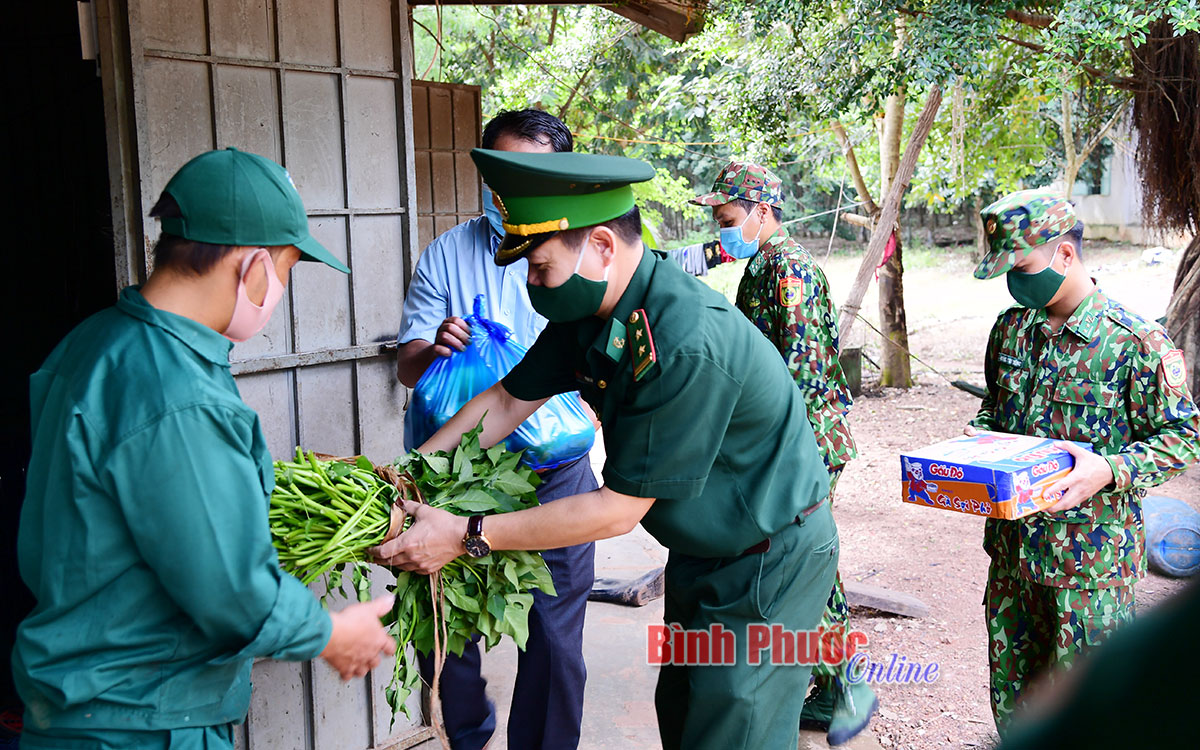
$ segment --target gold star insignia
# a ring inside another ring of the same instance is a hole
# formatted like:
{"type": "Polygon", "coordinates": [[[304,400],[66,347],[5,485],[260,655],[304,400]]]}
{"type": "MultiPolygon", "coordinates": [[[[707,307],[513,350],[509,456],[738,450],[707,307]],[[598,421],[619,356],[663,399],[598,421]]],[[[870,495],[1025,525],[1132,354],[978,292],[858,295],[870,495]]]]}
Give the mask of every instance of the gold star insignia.
{"type": "Polygon", "coordinates": [[[639,356],[641,356],[645,354],[645,346],[643,346],[645,345],[639,346],[638,351],[639,356]]]}
{"type": "Polygon", "coordinates": [[[643,334],[642,330],[639,329],[635,331],[635,338],[640,339],[641,339],[643,334]]]}

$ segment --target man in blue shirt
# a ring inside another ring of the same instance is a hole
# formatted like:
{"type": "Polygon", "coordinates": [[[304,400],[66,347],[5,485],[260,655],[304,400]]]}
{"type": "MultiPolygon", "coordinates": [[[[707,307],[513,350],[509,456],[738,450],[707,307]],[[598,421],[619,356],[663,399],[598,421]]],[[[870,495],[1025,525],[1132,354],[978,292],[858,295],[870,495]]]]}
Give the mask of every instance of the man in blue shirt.
{"type": "MultiPolygon", "coordinates": [[[[484,294],[484,316],[512,328],[515,341],[529,348],[548,322],[533,310],[526,291],[527,263],[524,259],[502,268],[493,259],[504,233],[501,216],[485,185],[484,215],[465,222],[437,237],[422,253],[406,296],[398,342],[398,378],[412,388],[435,359],[464,349],[470,338],[470,326],[464,319],[471,313],[476,294],[484,294]]],[[[529,620],[529,637],[525,651],[518,653],[518,669],[508,725],[509,748],[560,750],[577,747],[579,740],[586,674],[582,651],[582,636],[587,597],[594,577],[594,543],[589,543],[543,552],[558,594],[551,598],[537,591],[529,620]]],[[[449,656],[440,679],[445,723],[454,750],[478,750],[486,745],[495,729],[495,708],[486,697],[477,644],[469,643],[461,657],[449,656]]],[[[537,109],[502,112],[486,124],[482,138],[483,148],[524,152],[568,152],[574,148],[571,133],[559,119],[537,109]]],[[[542,473],[537,495],[542,503],[598,488],[587,454],[576,461],[542,473]]],[[[427,681],[432,675],[431,660],[420,659],[427,681]]]]}

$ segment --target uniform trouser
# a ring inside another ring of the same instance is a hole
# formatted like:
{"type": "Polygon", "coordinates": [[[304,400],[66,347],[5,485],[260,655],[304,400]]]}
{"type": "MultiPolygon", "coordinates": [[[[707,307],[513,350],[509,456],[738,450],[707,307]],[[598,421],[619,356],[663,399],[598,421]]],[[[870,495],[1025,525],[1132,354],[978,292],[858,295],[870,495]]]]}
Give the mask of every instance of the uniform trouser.
{"type": "Polygon", "coordinates": [[[196,727],[151,731],[58,729],[49,734],[43,734],[27,726],[21,737],[20,746],[23,750],[234,750],[233,725],[226,724],[212,727],[196,727]]]}
{"type": "MultiPolygon", "coordinates": [[[[508,747],[514,750],[569,750],[578,746],[582,717],[586,671],[581,647],[587,600],[594,578],[594,543],[544,551],[544,556],[558,595],[554,598],[536,591],[529,617],[529,635],[525,650],[520,651],[507,731],[508,747]]],[[[468,642],[461,657],[448,655],[440,679],[443,717],[453,750],[481,750],[495,730],[495,708],[485,694],[486,681],[481,674],[481,658],[477,642],[468,642]]],[[[577,461],[544,473],[537,494],[542,503],[598,488],[587,456],[577,461]]],[[[432,659],[417,654],[423,678],[432,681],[432,659]]]]}
{"type": "Polygon", "coordinates": [[[664,665],[660,670],[655,699],[663,750],[738,750],[795,750],[799,739],[798,724],[812,665],[771,665],[768,658],[753,666],[748,659],[748,626],[755,623],[778,624],[790,631],[815,629],[820,621],[836,569],[839,550],[838,534],[827,502],[773,536],[767,551],[730,558],[698,558],[671,552],[666,566],[665,623],[678,623],[685,629],[706,629],[718,622],[736,637],[735,664],[728,666],[694,666],[664,665]]]}
{"type": "Polygon", "coordinates": [[[1134,611],[1134,590],[1132,585],[1093,589],[1059,588],[1031,582],[1021,577],[1014,560],[992,560],[984,602],[989,639],[990,695],[993,714],[999,733],[1004,736],[1024,691],[1039,678],[1052,677],[1054,670],[1068,669],[1082,653],[1106,639],[1117,627],[1131,619],[1134,611]]]}
{"type": "MultiPolygon", "coordinates": [[[[840,576],[840,572],[835,571],[834,583],[821,622],[821,628],[827,631],[841,632],[844,636],[849,631],[849,608],[840,576]]],[[[847,661],[834,665],[821,662],[813,667],[813,675],[815,679],[815,686],[818,693],[839,686],[843,687],[847,684],[846,679],[847,661]]],[[[835,497],[835,490],[843,467],[830,470],[830,491],[829,500],[831,507],[835,497]]]]}

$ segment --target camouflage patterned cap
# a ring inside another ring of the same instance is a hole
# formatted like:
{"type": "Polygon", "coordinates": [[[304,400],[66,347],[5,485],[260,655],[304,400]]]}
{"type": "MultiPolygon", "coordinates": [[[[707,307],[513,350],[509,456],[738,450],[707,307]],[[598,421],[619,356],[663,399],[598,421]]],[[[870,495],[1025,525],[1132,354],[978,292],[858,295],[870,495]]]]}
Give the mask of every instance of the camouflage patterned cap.
{"type": "Polygon", "coordinates": [[[721,206],[735,199],[740,199],[766,203],[773,206],[782,206],[784,201],[782,191],[782,181],[772,172],[764,166],[741,161],[732,161],[721,170],[713,184],[712,191],[689,200],[692,204],[712,206],[721,206]]]}
{"type": "Polygon", "coordinates": [[[974,276],[979,279],[994,278],[1011,270],[1015,264],[1032,253],[1034,249],[1059,237],[1071,230],[1078,221],[1073,206],[1056,191],[1041,188],[1015,192],[1003,197],[986,207],[981,213],[989,246],[988,252],[974,271],[974,276]]]}

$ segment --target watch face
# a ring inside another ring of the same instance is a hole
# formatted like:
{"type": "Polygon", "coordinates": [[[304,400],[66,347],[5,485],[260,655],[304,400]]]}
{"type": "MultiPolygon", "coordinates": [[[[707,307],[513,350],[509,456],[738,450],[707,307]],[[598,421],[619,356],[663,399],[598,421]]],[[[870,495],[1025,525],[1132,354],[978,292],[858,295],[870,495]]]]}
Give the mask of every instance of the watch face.
{"type": "Polygon", "coordinates": [[[468,555],[474,558],[479,558],[490,554],[491,548],[487,540],[482,536],[469,536],[464,539],[464,544],[466,548],[468,555]]]}

